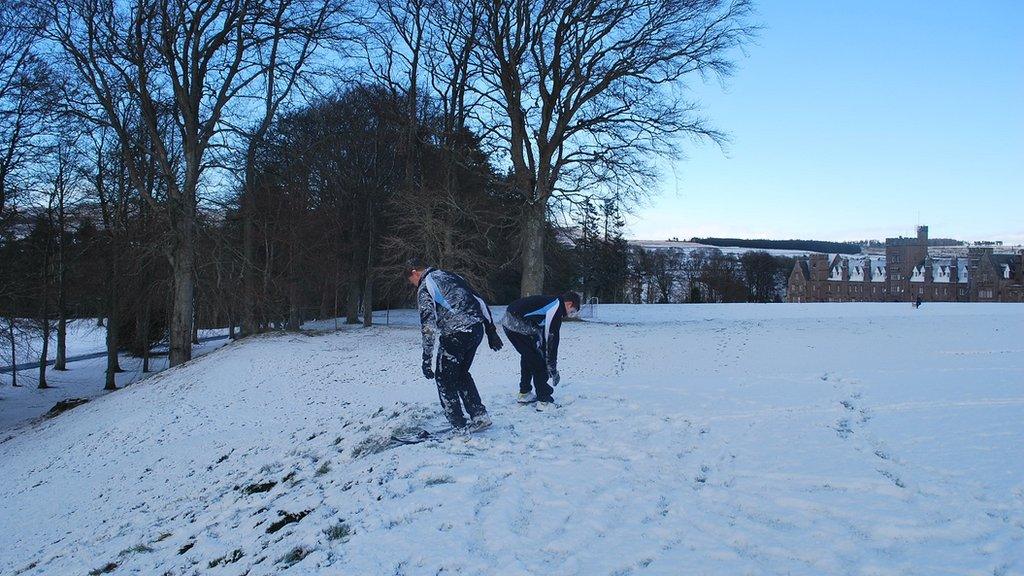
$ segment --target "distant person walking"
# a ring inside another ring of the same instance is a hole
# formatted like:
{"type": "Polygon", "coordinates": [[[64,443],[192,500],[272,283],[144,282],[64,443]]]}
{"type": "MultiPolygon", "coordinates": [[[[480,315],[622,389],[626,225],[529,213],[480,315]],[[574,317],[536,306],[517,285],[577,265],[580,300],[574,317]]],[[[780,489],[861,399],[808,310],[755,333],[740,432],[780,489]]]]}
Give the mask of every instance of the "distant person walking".
{"type": "Polygon", "coordinates": [[[459,275],[427,266],[416,258],[407,263],[407,279],[417,290],[417,300],[420,313],[423,351],[422,372],[427,379],[435,379],[441,404],[448,420],[455,430],[477,431],[489,427],[492,423],[482,402],[470,370],[477,349],[486,333],[490,348],[496,351],[501,349],[502,343],[498,335],[488,306],[481,296],[459,275]],[[440,345],[434,370],[434,345],[435,331],[440,345]],[[471,420],[468,424],[463,407],[471,420]]]}
{"type": "Polygon", "coordinates": [[[536,399],[536,410],[543,411],[553,407],[553,387],[558,385],[560,377],[557,367],[557,360],[560,328],[563,318],[578,311],[580,304],[580,295],[571,291],[559,296],[530,296],[519,299],[508,305],[502,324],[508,338],[520,355],[521,374],[518,401],[526,404],[536,399]]]}

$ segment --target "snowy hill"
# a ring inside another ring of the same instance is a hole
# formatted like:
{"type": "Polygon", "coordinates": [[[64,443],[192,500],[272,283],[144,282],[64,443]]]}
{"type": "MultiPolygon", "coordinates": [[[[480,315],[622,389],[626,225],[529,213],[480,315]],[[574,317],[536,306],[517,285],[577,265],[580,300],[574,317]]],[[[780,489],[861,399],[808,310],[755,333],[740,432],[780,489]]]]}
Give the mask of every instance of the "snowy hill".
{"type": "Polygon", "coordinates": [[[804,257],[816,252],[811,250],[777,249],[765,249],[738,247],[725,247],[685,241],[673,241],[641,240],[631,240],[630,244],[641,247],[647,250],[670,250],[687,255],[695,251],[711,252],[719,251],[725,254],[737,256],[750,252],[765,252],[773,256],[804,257]]]}
{"type": "Polygon", "coordinates": [[[560,574],[1024,574],[1024,306],[991,304],[927,304],[919,310],[896,304],[601,306],[592,320],[563,326],[559,410],[542,414],[515,404],[518,361],[510,347],[499,353],[480,350],[473,372],[496,426],[470,439],[387,448],[392,431],[441,423],[435,388],[419,376],[419,331],[410,325],[321,334],[262,337],[238,342],[46,421],[10,431],[0,438],[0,573],[5,574],[560,574]]]}

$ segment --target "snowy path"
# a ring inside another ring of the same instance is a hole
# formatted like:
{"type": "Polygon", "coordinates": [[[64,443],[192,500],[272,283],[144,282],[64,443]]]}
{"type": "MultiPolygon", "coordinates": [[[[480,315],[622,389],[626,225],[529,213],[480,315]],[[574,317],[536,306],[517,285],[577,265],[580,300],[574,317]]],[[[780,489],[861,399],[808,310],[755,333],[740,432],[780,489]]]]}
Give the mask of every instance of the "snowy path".
{"type": "Polygon", "coordinates": [[[229,345],[179,369],[172,370],[0,441],[0,461],[7,481],[0,487],[0,574],[140,573],[145,574],[633,574],[1024,574],[1024,364],[1024,307],[984,305],[909,307],[890,305],[729,306],[601,308],[595,322],[564,325],[558,411],[541,414],[514,402],[517,362],[511,351],[481,351],[473,371],[496,427],[467,440],[386,448],[391,431],[440,422],[433,384],[418,377],[418,330],[400,326],[317,336],[266,337],[229,345]]]}

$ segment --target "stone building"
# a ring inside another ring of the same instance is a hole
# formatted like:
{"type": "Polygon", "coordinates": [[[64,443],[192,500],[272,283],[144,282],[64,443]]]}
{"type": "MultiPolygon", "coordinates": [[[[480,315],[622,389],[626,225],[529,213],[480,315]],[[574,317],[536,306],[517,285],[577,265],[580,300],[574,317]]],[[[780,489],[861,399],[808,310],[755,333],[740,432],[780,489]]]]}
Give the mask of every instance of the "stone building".
{"type": "Polygon", "coordinates": [[[918,226],[916,238],[887,238],[885,242],[885,264],[888,275],[887,286],[889,301],[912,301],[917,297],[911,293],[909,282],[914,269],[920,264],[924,262],[928,255],[928,226],[918,226]]]}
{"type": "Polygon", "coordinates": [[[992,247],[969,247],[966,257],[951,256],[933,257],[928,254],[928,227],[919,226],[915,238],[887,238],[885,246],[885,256],[859,255],[855,256],[814,254],[806,259],[798,259],[789,277],[787,297],[788,302],[914,302],[918,297],[927,302],[1024,302],[1024,251],[1014,254],[995,254],[992,247]]]}

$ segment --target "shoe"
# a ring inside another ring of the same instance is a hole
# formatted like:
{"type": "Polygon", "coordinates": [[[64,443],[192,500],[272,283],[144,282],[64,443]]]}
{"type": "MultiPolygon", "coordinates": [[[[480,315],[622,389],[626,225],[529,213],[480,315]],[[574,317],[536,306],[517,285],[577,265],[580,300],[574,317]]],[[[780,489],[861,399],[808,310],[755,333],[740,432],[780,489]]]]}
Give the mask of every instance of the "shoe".
{"type": "Polygon", "coordinates": [[[535,410],[539,412],[549,411],[555,408],[555,403],[548,401],[537,401],[535,405],[535,410]]]}
{"type": "Polygon", "coordinates": [[[517,402],[521,404],[527,404],[536,400],[536,395],[533,391],[525,393],[519,393],[518,396],[517,402]]]}
{"type": "Polygon", "coordinates": [[[490,417],[486,413],[474,418],[466,427],[467,431],[471,433],[481,431],[492,426],[493,423],[490,417]]]}

